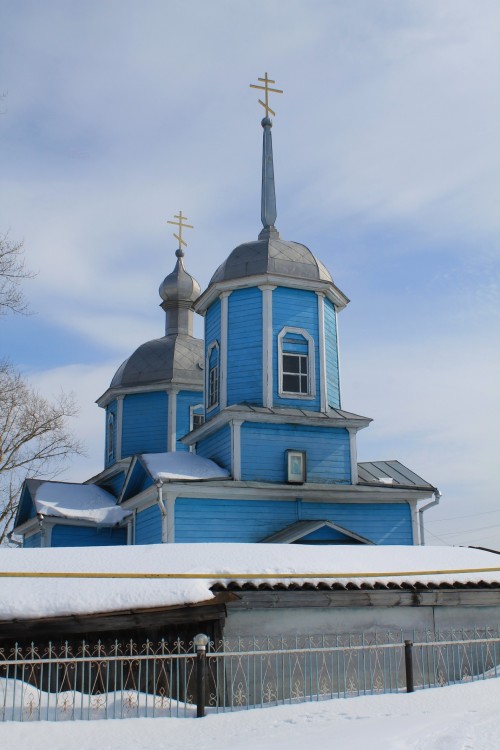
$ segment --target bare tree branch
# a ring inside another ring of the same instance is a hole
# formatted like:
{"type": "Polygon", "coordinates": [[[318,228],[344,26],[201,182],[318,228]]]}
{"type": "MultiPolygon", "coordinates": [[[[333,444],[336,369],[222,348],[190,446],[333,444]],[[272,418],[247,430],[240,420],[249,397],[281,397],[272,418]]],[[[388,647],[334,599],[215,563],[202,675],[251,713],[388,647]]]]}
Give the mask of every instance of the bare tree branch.
{"type": "Polygon", "coordinates": [[[25,262],[23,255],[23,242],[14,242],[9,239],[8,234],[0,235],[0,316],[9,312],[22,313],[26,313],[27,309],[27,305],[20,285],[23,280],[33,278],[34,274],[26,269],[25,262]]]}
{"type": "Polygon", "coordinates": [[[20,492],[24,479],[31,475],[46,479],[53,478],[62,470],[64,462],[70,455],[83,453],[82,445],[71,433],[67,425],[67,419],[76,416],[77,411],[73,397],[63,393],[52,402],[43,397],[24,381],[19,372],[8,362],[0,361],[0,544],[3,542],[13,522],[18,505],[20,492]]]}

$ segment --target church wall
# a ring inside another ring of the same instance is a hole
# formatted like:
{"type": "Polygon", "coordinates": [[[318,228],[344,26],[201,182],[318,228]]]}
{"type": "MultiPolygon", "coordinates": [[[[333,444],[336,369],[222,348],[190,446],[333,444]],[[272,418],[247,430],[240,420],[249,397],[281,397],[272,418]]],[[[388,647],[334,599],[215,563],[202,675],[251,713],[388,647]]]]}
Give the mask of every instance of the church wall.
{"type": "Polygon", "coordinates": [[[340,408],[341,403],[340,396],[339,373],[337,328],[335,308],[330,300],[325,299],[325,345],[326,359],[327,381],[327,393],[328,405],[333,408],[340,408]]]}
{"type": "MultiPolygon", "coordinates": [[[[208,365],[206,360],[209,347],[216,341],[220,348],[221,342],[221,303],[219,298],[208,308],[205,317],[205,378],[208,378],[208,365]]],[[[206,411],[206,419],[209,419],[219,412],[220,408],[220,393],[219,395],[219,404],[206,411]]],[[[219,370],[219,383],[220,381],[220,368],[219,370]]],[[[220,356],[219,358],[219,369],[220,367],[220,356]]],[[[205,387],[207,391],[207,383],[205,387]]]]}
{"type": "Polygon", "coordinates": [[[148,544],[156,544],[162,542],[161,534],[162,522],[161,513],[157,504],[136,513],[135,520],[135,545],[148,544]]]}
{"type": "Polygon", "coordinates": [[[228,299],[228,314],[229,318],[228,335],[227,400],[228,405],[245,402],[262,406],[262,293],[260,289],[253,287],[245,289],[233,291],[228,299]]]}
{"type": "Polygon", "coordinates": [[[127,540],[127,533],[125,528],[100,528],[79,526],[53,525],[51,537],[51,547],[67,547],[106,546],[125,545],[127,540]]]}
{"type": "Polygon", "coordinates": [[[401,545],[411,545],[413,541],[410,509],[408,503],[388,504],[314,503],[300,499],[300,487],[290,487],[290,500],[248,500],[177,498],[175,505],[175,542],[229,542],[256,543],[300,520],[328,520],[364,537],[375,543],[401,545]]]}
{"type": "Polygon", "coordinates": [[[122,457],[126,457],[137,453],[160,452],[167,452],[167,444],[168,395],[164,392],[147,392],[149,393],[129,394],[124,397],[123,405],[122,457]]]}
{"type": "Polygon", "coordinates": [[[273,291],[273,370],[274,374],[273,401],[275,406],[300,408],[308,410],[320,410],[320,392],[319,339],[318,306],[317,296],[315,292],[304,290],[279,287],[273,291]],[[305,330],[314,339],[315,396],[306,398],[283,397],[279,397],[278,337],[281,330],[286,327],[300,328],[305,330]]]}
{"type": "Polygon", "coordinates": [[[30,535],[24,535],[23,546],[25,548],[37,548],[41,547],[42,538],[40,531],[30,535]]]}
{"type": "Polygon", "coordinates": [[[199,441],[196,445],[196,453],[201,456],[212,460],[230,472],[232,471],[231,462],[231,430],[229,425],[225,425],[219,430],[213,434],[199,441]]]}
{"type": "Polygon", "coordinates": [[[195,406],[199,404],[203,404],[203,392],[197,392],[183,391],[177,394],[176,433],[176,450],[181,451],[188,451],[189,447],[180,442],[181,438],[190,432],[190,407],[195,406]]]}
{"type": "Polygon", "coordinates": [[[241,465],[243,481],[264,481],[284,483],[287,479],[286,454],[287,449],[306,451],[307,482],[334,483],[350,483],[351,472],[350,461],[349,434],[345,428],[327,428],[288,424],[278,425],[274,424],[244,423],[241,429],[241,465]]]}

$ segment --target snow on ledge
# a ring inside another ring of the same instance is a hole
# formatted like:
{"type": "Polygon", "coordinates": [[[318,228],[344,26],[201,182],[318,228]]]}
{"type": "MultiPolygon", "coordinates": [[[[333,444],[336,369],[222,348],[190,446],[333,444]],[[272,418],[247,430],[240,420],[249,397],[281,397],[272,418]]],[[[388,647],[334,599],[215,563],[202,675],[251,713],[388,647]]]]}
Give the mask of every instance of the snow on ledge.
{"type": "Polygon", "coordinates": [[[107,491],[96,485],[90,484],[86,485],[61,482],[46,481],[40,483],[34,492],[33,498],[37,513],[46,516],[63,518],[75,520],[86,520],[100,524],[113,525],[121,521],[131,513],[116,505],[116,499],[107,491]]]}
{"type": "Polygon", "coordinates": [[[231,475],[227,471],[211,460],[186,451],[179,451],[175,452],[142,454],[141,458],[154,479],[163,481],[174,480],[195,480],[227,478],[231,475]]]}
{"type": "Polygon", "coordinates": [[[449,547],[378,546],[347,545],[323,546],[264,544],[206,544],[202,543],[90,548],[18,549],[0,548],[0,620],[23,619],[191,604],[213,599],[211,588],[216,583],[251,580],[256,583],[340,583],[411,583],[438,584],[500,582],[500,556],[476,549],[449,547]],[[40,578],[38,573],[50,573],[52,577],[40,578]],[[10,578],[9,573],[22,574],[10,578]]]}

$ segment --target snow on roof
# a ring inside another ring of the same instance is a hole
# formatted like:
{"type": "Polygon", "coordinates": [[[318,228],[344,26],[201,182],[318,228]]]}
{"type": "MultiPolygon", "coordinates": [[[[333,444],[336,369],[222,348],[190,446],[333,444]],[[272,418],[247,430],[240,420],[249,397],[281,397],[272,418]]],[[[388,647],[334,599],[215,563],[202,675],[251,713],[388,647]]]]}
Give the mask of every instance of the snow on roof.
{"type": "Polygon", "coordinates": [[[48,481],[42,481],[34,487],[30,487],[37,513],[52,517],[92,521],[98,524],[114,525],[124,519],[131,512],[124,510],[116,505],[116,499],[109,493],[96,485],[91,484],[87,485],[48,481]]]}
{"type": "Polygon", "coordinates": [[[379,546],[323,546],[264,544],[207,544],[201,543],[118,547],[22,549],[0,548],[0,620],[23,619],[192,604],[213,599],[211,587],[218,583],[226,585],[232,581],[276,584],[336,582],[346,585],[350,583],[413,584],[500,583],[500,556],[477,549],[445,547],[379,546]]]}
{"type": "Polygon", "coordinates": [[[197,480],[221,478],[228,478],[230,473],[211,460],[186,451],[176,451],[178,452],[141,454],[142,459],[151,475],[156,479],[165,481],[170,480],[197,480]]]}

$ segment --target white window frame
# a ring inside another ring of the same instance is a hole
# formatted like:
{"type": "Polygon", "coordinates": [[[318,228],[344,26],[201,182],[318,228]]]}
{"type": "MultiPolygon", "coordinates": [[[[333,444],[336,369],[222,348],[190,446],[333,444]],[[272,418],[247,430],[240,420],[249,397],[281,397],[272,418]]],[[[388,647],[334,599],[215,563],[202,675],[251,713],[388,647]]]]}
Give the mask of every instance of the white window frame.
{"type": "Polygon", "coordinates": [[[206,411],[207,413],[217,407],[220,401],[220,389],[221,385],[220,380],[221,369],[220,352],[220,347],[218,342],[214,341],[209,346],[207,350],[206,363],[206,411]],[[217,398],[215,402],[211,404],[210,401],[211,394],[210,381],[211,376],[210,359],[212,353],[214,349],[216,349],[218,362],[217,367],[217,398]]]}
{"type": "Polygon", "coordinates": [[[287,482],[294,484],[302,484],[306,482],[307,473],[306,462],[306,451],[290,450],[286,450],[287,474],[287,482]]]}
{"type": "MultiPolygon", "coordinates": [[[[194,427],[194,421],[195,411],[200,409],[204,410],[204,404],[200,403],[200,404],[191,405],[189,408],[190,412],[190,431],[193,431],[194,427]]],[[[204,413],[201,415],[196,415],[199,416],[203,416],[204,419],[204,413]]]]}
{"type": "Polygon", "coordinates": [[[315,359],[315,347],[313,338],[306,329],[291,327],[284,327],[280,332],[278,336],[278,394],[280,398],[310,400],[315,398],[316,394],[315,359]],[[303,336],[307,343],[308,349],[307,355],[308,359],[308,390],[307,394],[283,391],[283,355],[290,354],[283,351],[283,343],[285,336],[290,333],[303,336]]]}

